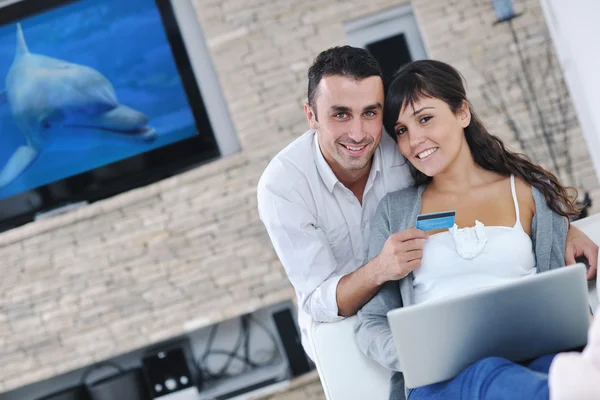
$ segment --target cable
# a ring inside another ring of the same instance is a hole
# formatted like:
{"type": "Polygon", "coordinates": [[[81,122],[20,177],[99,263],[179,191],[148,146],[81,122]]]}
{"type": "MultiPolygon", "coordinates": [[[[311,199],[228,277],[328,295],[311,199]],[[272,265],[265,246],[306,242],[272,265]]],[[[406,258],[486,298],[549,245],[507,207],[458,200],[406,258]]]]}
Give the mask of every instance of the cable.
{"type": "Polygon", "coordinates": [[[245,316],[242,316],[242,326],[244,330],[245,339],[244,344],[244,357],[246,364],[250,366],[252,368],[256,368],[256,367],[252,362],[250,359],[249,348],[251,333],[249,329],[249,323],[248,325],[249,318],[247,315],[243,315],[245,316]]]}
{"type": "MultiPolygon", "coordinates": [[[[216,380],[231,376],[225,372],[230,366],[232,361],[237,358],[240,358],[237,353],[244,340],[243,330],[240,330],[237,341],[233,351],[221,350],[223,349],[213,350],[212,348],[217,331],[220,324],[215,324],[211,329],[205,350],[201,358],[197,362],[197,367],[205,381],[216,380]],[[218,372],[209,371],[208,364],[206,361],[209,356],[217,354],[226,355],[227,357],[226,361],[218,372]]],[[[241,361],[245,361],[242,358],[241,361]]]]}
{"type": "Polygon", "coordinates": [[[277,343],[274,334],[259,321],[251,315],[247,314],[240,317],[240,331],[236,343],[231,351],[220,349],[212,349],[218,328],[220,324],[212,325],[205,349],[202,355],[197,361],[197,367],[205,381],[217,380],[238,375],[247,371],[266,366],[274,362],[279,353],[277,343]],[[252,360],[250,348],[251,331],[250,326],[251,321],[267,334],[272,344],[273,348],[269,359],[262,362],[257,362],[252,360]],[[207,358],[214,355],[221,355],[227,357],[219,371],[215,372],[208,368],[207,358]],[[240,372],[232,374],[228,372],[234,360],[242,362],[244,368],[240,372]],[[243,345],[243,355],[239,354],[240,349],[243,345]]]}
{"type": "Polygon", "coordinates": [[[276,339],[273,333],[267,328],[259,321],[251,315],[248,315],[248,318],[264,331],[270,339],[273,347],[271,358],[263,363],[259,363],[253,362],[258,367],[262,367],[270,364],[275,361],[279,353],[276,339]]]}
{"type": "Polygon", "coordinates": [[[231,362],[235,359],[238,354],[237,354],[244,341],[243,320],[242,321],[242,328],[238,337],[238,340],[235,346],[235,348],[231,353],[227,361],[221,369],[218,374],[218,375],[223,376],[227,376],[226,372],[231,364],[231,362]]]}

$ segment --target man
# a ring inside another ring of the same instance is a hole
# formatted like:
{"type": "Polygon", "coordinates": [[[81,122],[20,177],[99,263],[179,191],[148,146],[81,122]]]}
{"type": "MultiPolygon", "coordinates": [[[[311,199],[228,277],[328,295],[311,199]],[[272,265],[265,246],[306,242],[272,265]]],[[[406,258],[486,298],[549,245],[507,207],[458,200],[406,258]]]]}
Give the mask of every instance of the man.
{"type": "MultiPolygon", "coordinates": [[[[382,133],[382,116],[384,96],[382,73],[378,62],[364,49],[344,46],[329,49],[319,54],[308,72],[308,101],[303,108],[311,128],[275,156],[264,172],[258,185],[258,211],[275,249],[297,294],[303,346],[311,358],[309,328],[311,320],[322,322],[333,322],[355,314],[377,291],[385,281],[400,279],[419,266],[425,233],[415,228],[392,234],[379,255],[367,263],[369,223],[382,197],[389,192],[400,190],[413,183],[408,167],[392,139],[382,133]]],[[[586,255],[590,264],[590,275],[595,273],[598,247],[579,230],[571,228],[567,242],[567,263],[574,263],[575,256],[586,255]]]]}

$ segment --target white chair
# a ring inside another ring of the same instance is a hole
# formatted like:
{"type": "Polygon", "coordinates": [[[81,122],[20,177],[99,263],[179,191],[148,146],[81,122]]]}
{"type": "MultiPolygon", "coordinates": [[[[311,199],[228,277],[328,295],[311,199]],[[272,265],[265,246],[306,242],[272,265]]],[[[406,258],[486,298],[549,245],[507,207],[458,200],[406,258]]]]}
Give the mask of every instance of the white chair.
{"type": "MultiPolygon", "coordinates": [[[[312,330],[314,361],[318,371],[325,395],[328,400],[388,400],[389,374],[387,370],[372,360],[363,355],[354,341],[353,328],[357,317],[351,317],[335,323],[313,323],[312,330]]],[[[573,224],[583,231],[596,243],[600,243],[600,214],[577,221],[573,224]]],[[[590,282],[590,303],[595,310],[598,304],[596,282],[590,282]]]]}

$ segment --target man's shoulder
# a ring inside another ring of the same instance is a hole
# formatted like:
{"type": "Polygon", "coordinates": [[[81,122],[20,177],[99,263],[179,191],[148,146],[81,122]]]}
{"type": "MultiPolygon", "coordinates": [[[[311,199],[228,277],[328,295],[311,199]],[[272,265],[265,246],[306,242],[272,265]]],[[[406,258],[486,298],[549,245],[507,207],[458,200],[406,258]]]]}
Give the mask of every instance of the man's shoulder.
{"type": "Polygon", "coordinates": [[[391,192],[399,190],[412,185],[414,181],[409,168],[409,163],[402,155],[399,150],[395,141],[384,132],[384,133],[379,146],[379,150],[381,158],[381,170],[387,190],[391,192]]]}
{"type": "Polygon", "coordinates": [[[399,150],[396,142],[384,131],[379,145],[380,150],[385,167],[390,167],[401,166],[407,168],[407,161],[402,155],[399,150]]]}
{"type": "Polygon", "coordinates": [[[313,142],[314,132],[309,130],[289,144],[278,153],[273,158],[268,164],[261,176],[258,185],[258,190],[264,189],[268,187],[275,188],[284,191],[290,190],[300,182],[308,179],[308,175],[316,169],[313,152],[313,142]]]}

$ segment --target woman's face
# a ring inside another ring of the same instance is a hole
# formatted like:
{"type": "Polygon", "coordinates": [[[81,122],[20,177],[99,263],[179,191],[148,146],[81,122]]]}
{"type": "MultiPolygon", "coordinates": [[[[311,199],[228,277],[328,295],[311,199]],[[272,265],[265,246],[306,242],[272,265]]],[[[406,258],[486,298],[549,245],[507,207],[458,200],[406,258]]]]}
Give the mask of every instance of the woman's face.
{"type": "Polygon", "coordinates": [[[468,146],[465,139],[464,130],[470,123],[470,114],[466,102],[454,114],[445,102],[436,98],[422,97],[414,103],[414,108],[409,105],[400,111],[395,129],[399,150],[413,165],[416,169],[428,176],[432,177],[446,170],[459,156],[462,150],[466,149],[468,155],[468,146]]]}

